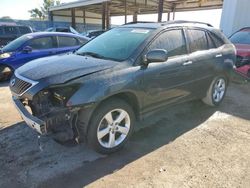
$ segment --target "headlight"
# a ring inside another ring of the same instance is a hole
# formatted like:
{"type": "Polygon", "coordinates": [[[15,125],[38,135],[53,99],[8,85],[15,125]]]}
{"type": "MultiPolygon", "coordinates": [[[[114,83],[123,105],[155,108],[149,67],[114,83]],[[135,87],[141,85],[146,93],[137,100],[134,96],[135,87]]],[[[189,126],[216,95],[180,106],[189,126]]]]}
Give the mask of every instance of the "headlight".
{"type": "Polygon", "coordinates": [[[65,85],[67,86],[54,87],[50,88],[50,90],[54,99],[56,99],[56,100],[61,102],[65,104],[67,101],[75,92],[79,87],[79,85],[68,85],[70,86],[65,85]]]}
{"type": "Polygon", "coordinates": [[[0,59],[9,58],[11,55],[11,53],[4,53],[0,55],[0,59]]]}

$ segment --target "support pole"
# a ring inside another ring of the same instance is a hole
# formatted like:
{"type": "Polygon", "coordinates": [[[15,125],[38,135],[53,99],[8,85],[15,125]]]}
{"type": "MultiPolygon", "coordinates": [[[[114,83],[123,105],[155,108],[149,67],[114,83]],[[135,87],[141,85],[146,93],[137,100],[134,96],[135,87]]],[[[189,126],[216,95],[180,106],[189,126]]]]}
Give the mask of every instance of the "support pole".
{"type": "Polygon", "coordinates": [[[53,19],[54,19],[53,16],[53,12],[51,11],[48,12],[49,15],[50,27],[53,27],[54,26],[53,22],[54,24],[53,19]]]}
{"type": "Polygon", "coordinates": [[[172,12],[168,12],[167,17],[167,21],[170,21],[170,13],[172,12]]]}
{"type": "Polygon", "coordinates": [[[76,28],[75,15],[75,10],[73,7],[71,10],[71,19],[72,17],[71,25],[75,30],[76,28]]]}
{"type": "Polygon", "coordinates": [[[124,0],[125,12],[125,25],[127,22],[127,0],[124,0]]]}
{"type": "Polygon", "coordinates": [[[163,7],[163,0],[159,0],[158,5],[158,22],[161,22],[162,21],[163,7]]]}
{"type": "Polygon", "coordinates": [[[102,5],[102,29],[105,30],[105,25],[106,21],[105,23],[106,19],[106,2],[103,2],[102,5]]]}
{"type": "Polygon", "coordinates": [[[83,20],[84,30],[86,33],[86,13],[85,8],[82,9],[83,13],[83,20]]]}
{"type": "Polygon", "coordinates": [[[173,6],[173,12],[172,10],[173,14],[173,20],[175,20],[175,15],[176,9],[176,5],[173,6]]]}
{"type": "Polygon", "coordinates": [[[104,29],[109,29],[110,27],[110,3],[108,2],[106,2],[106,14],[105,12],[106,16],[106,28],[104,29]]]}
{"type": "Polygon", "coordinates": [[[138,18],[138,15],[136,10],[133,15],[133,22],[137,22],[138,18]]]}

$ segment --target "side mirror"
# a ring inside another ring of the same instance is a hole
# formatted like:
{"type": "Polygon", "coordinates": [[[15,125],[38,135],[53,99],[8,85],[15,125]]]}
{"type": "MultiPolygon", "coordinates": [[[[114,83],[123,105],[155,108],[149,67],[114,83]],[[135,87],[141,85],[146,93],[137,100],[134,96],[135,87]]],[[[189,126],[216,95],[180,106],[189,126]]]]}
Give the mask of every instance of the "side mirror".
{"type": "Polygon", "coordinates": [[[163,62],[167,61],[168,57],[168,54],[166,50],[162,49],[154,49],[156,50],[152,50],[150,51],[146,54],[144,62],[147,64],[152,63],[156,63],[163,62]]]}
{"type": "Polygon", "coordinates": [[[25,46],[22,50],[23,53],[28,53],[32,52],[32,47],[29,46],[25,46]]]}

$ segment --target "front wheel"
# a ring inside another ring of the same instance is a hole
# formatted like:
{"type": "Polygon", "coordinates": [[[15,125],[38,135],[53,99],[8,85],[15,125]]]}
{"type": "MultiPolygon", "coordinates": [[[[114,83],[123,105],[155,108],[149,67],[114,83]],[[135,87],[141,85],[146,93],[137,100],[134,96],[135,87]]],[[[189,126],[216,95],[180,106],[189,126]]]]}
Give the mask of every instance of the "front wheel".
{"type": "Polygon", "coordinates": [[[204,99],[203,97],[203,102],[207,104],[207,105],[214,106],[218,106],[223,100],[225,96],[227,89],[227,81],[225,77],[223,76],[218,76],[220,77],[216,77],[211,84],[207,92],[207,95],[204,99]]]}
{"type": "Polygon", "coordinates": [[[134,113],[131,107],[127,103],[122,100],[118,99],[113,99],[105,102],[95,111],[92,117],[87,137],[88,144],[92,147],[98,152],[105,154],[113,153],[113,152],[117,151],[122,148],[129,138],[133,130],[135,120],[134,113]]]}

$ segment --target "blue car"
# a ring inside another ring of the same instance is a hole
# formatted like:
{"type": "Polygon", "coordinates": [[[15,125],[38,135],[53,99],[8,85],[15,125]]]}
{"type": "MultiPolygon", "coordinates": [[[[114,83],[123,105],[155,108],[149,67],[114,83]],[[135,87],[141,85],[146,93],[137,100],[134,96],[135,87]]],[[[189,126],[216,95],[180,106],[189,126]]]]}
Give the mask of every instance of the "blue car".
{"type": "Polygon", "coordinates": [[[48,32],[41,32],[37,33],[32,33],[24,35],[11,42],[0,50],[0,80],[6,80],[10,78],[14,70],[28,62],[35,59],[73,51],[77,49],[84,44],[89,40],[88,38],[70,33],[48,32]]]}

